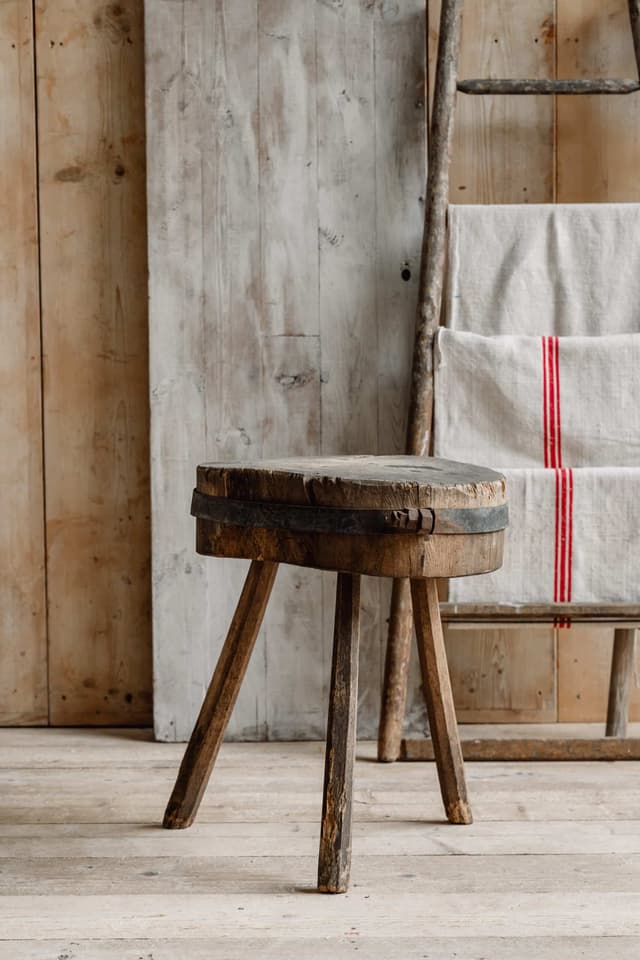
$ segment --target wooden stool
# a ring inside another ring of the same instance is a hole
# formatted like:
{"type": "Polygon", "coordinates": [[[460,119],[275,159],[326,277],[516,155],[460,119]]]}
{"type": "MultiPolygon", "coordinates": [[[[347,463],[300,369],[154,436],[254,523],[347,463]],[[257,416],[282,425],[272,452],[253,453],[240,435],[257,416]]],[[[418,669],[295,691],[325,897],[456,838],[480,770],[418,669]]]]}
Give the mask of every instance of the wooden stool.
{"type": "Polygon", "coordinates": [[[244,463],[208,464],[199,466],[191,511],[197,520],[197,552],[203,555],[251,559],[251,566],[204,702],[186,750],[164,818],[165,828],[184,828],[193,822],[229,721],[269,599],[279,562],[336,571],[338,576],[318,877],[319,890],[336,893],[347,890],[350,869],[352,786],[356,733],[360,575],[410,579],[422,678],[441,791],[448,819],[453,823],[471,823],[439,610],[436,579],[489,572],[501,566],[507,511],[504,478],[487,469],[428,457],[344,457],[288,459],[244,463]]]}

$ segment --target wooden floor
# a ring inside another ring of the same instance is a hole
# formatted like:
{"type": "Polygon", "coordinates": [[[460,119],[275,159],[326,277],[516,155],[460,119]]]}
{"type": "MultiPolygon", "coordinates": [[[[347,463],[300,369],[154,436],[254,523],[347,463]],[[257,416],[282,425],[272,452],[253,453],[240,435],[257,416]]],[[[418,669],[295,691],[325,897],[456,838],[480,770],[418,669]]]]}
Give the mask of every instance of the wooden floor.
{"type": "Polygon", "coordinates": [[[331,897],[314,892],[321,798],[322,744],[238,744],[224,747],[197,824],[191,830],[167,832],[158,827],[183,746],[153,743],[146,731],[4,730],[0,732],[0,953],[2,960],[242,960],[249,958],[324,960],[349,957],[377,960],[636,960],[640,955],[640,763],[468,764],[469,791],[477,822],[469,828],[444,824],[434,766],[426,763],[382,765],[373,762],[373,745],[360,744],[356,776],[353,886],[349,895],[331,897]]]}

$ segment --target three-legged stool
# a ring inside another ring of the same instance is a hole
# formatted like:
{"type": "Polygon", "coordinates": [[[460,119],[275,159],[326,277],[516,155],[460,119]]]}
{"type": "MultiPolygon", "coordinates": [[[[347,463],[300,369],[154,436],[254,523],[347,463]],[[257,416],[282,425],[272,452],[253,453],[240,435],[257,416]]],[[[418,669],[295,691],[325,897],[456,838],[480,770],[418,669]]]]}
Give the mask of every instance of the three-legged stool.
{"type": "Polygon", "coordinates": [[[356,735],[360,575],[410,579],[422,679],[442,796],[448,819],[453,823],[471,823],[439,609],[436,579],[489,572],[500,567],[507,514],[504,478],[487,469],[428,457],[346,457],[289,459],[244,463],[206,464],[199,467],[191,512],[196,517],[197,552],[209,556],[246,558],[252,561],[223,649],[190,740],[163,820],[166,828],[184,828],[193,822],[231,715],[267,605],[279,562],[336,571],[338,575],[318,878],[319,890],[336,893],[347,890],[350,870],[352,787],[356,735]]]}

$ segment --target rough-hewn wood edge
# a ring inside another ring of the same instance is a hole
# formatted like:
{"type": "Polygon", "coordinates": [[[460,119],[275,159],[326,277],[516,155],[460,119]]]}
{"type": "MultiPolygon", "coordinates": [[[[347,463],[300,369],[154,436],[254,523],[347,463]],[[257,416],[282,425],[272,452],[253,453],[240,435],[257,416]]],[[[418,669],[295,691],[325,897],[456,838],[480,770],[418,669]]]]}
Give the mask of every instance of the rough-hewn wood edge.
{"type": "Polygon", "coordinates": [[[558,80],[546,79],[474,79],[459,81],[457,87],[459,92],[470,95],[625,95],[640,91],[640,81],[631,79],[562,79],[558,80]]]}
{"type": "MultiPolygon", "coordinates": [[[[530,738],[462,740],[462,750],[464,761],[539,761],[640,760],[640,738],[603,738],[557,738],[552,739],[530,738]]],[[[407,761],[434,761],[433,742],[428,739],[420,740],[402,739],[399,759],[407,761]]]]}

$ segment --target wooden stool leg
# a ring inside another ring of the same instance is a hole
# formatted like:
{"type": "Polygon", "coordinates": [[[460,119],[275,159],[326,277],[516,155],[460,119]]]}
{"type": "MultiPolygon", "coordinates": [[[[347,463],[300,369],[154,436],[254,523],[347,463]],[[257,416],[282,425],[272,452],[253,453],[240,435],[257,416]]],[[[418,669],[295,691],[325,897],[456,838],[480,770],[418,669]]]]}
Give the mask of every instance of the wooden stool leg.
{"type": "Polygon", "coordinates": [[[636,629],[620,628],[615,630],[610,679],[606,731],[606,736],[621,738],[626,737],[631,683],[634,667],[636,640],[636,629]]]}
{"type": "Polygon", "coordinates": [[[406,703],[409,663],[413,623],[412,619],[410,583],[408,579],[396,579],[393,583],[381,708],[381,713],[378,737],[378,760],[384,762],[393,762],[399,758],[406,703]]]}
{"type": "Polygon", "coordinates": [[[348,889],[351,854],[351,825],[353,772],[356,742],[358,667],[360,576],[338,573],[330,698],[326,746],[324,791],[318,873],[318,887],[323,893],[342,893],[348,889]]]}
{"type": "Polygon", "coordinates": [[[252,561],[238,604],[214,673],[184,756],[175,785],[164,815],[163,826],[170,829],[188,827],[193,822],[208,782],[246,670],[265,612],[277,570],[277,563],[252,561]]]}
{"type": "Polygon", "coordinates": [[[450,823],[467,824],[472,822],[471,811],[467,799],[463,760],[455,713],[440,614],[436,579],[420,580],[411,580],[413,607],[423,685],[434,752],[445,810],[450,823]]]}

